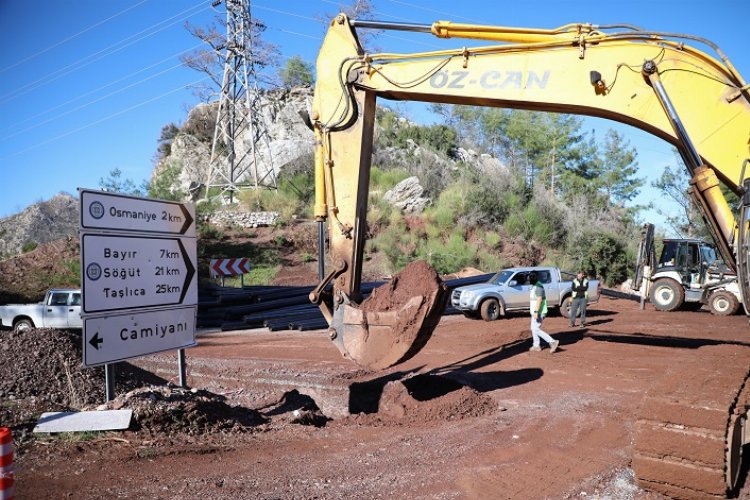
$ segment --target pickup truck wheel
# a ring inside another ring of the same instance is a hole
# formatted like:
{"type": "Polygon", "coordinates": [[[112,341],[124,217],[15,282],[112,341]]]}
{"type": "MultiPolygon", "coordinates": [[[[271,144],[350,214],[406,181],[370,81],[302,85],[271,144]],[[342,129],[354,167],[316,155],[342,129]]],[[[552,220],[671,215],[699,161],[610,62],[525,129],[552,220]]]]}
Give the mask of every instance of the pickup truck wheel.
{"type": "Polygon", "coordinates": [[[34,328],[34,324],[32,320],[28,319],[22,319],[15,322],[13,328],[15,333],[24,333],[34,328]]]}
{"type": "Polygon", "coordinates": [[[735,314],[739,308],[739,302],[734,294],[725,290],[720,290],[713,293],[709,296],[708,303],[709,308],[712,314],[722,316],[727,316],[735,314]]]}
{"type": "Polygon", "coordinates": [[[486,321],[493,321],[498,319],[500,315],[501,310],[500,305],[497,299],[491,298],[486,300],[481,304],[480,311],[481,317],[486,321]]]}
{"type": "Polygon", "coordinates": [[[653,285],[650,295],[650,299],[656,310],[663,311],[673,311],[679,308],[684,302],[684,290],[681,285],[671,279],[658,279],[653,285]]]}
{"type": "Polygon", "coordinates": [[[560,307],[560,314],[564,317],[568,319],[570,319],[571,309],[572,297],[568,296],[563,299],[563,300],[560,307]]]}

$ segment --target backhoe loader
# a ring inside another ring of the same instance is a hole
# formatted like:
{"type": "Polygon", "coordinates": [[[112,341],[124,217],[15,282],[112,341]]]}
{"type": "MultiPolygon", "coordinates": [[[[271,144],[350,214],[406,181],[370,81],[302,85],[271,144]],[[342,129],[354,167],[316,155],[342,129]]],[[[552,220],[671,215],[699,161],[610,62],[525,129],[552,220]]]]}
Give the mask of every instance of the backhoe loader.
{"type": "MultiPolygon", "coordinates": [[[[440,20],[430,25],[354,20],[341,13],[332,20],[317,58],[317,79],[310,121],[315,133],[316,219],[327,222],[333,268],[309,296],[320,307],[330,326],[328,334],[342,354],[365,368],[380,369],[396,365],[417,353],[430,337],[439,320],[446,297],[445,287],[437,286],[411,295],[391,284],[390,292],[400,300],[386,301],[383,309],[362,306],[360,292],[376,100],[385,99],[502,107],[597,116],[635,126],[676,146],[691,176],[691,191],[711,231],[721,257],[737,274],[746,312],[749,304],[748,219],[750,176],[746,171],[750,133],[750,88],[717,46],[706,39],[687,35],[646,31],[631,25],[570,24],[554,29],[469,25],[440,20]],[[358,40],[358,29],[399,30],[425,33],[436,37],[480,40],[486,45],[413,53],[367,53],[358,40]],[[737,221],[720,190],[720,182],[742,197],[737,221]]],[[[666,386],[645,396],[637,424],[633,466],[640,485],[672,496],[685,497],[723,496],[737,485],[743,445],[750,441],[745,424],[750,404],[746,388],[750,351],[745,345],[702,347],[706,349],[728,349],[724,372],[705,374],[705,381],[693,370],[679,387],[666,386]]]]}

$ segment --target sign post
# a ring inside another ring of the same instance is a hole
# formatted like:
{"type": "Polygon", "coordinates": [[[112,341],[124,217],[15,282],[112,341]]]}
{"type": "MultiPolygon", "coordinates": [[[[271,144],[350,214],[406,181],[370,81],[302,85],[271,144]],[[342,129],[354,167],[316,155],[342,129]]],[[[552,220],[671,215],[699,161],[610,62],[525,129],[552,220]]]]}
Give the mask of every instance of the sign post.
{"type": "Polygon", "coordinates": [[[112,363],[159,352],[177,349],[180,353],[181,368],[180,383],[185,386],[184,349],[196,345],[195,332],[197,309],[197,261],[195,211],[193,205],[91,190],[80,189],[80,223],[83,336],[83,366],[88,367],[105,365],[107,376],[107,400],[114,398],[114,372],[112,363]]]}

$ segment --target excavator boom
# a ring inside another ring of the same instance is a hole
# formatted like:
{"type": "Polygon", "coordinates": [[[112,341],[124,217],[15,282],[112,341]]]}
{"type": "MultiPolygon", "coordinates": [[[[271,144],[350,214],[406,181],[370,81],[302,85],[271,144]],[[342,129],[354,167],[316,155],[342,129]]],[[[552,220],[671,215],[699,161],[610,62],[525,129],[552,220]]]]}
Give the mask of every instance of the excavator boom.
{"type": "MultiPolygon", "coordinates": [[[[635,126],[676,146],[691,176],[691,192],[700,207],[724,261],[737,271],[746,310],[750,311],[748,214],[750,181],[746,171],[750,133],[750,89],[725,55],[708,40],[691,36],[645,31],[630,25],[600,26],[582,23],[547,29],[470,25],[440,21],[428,25],[352,20],[341,14],[331,21],[317,61],[317,79],[311,119],[315,134],[316,219],[327,222],[333,269],[310,295],[330,324],[329,336],[344,355],[365,368],[381,369],[400,363],[417,353],[425,344],[439,320],[447,296],[445,286],[426,263],[414,263],[364,303],[360,291],[376,104],[378,98],[535,110],[597,116],[635,126]],[[486,45],[413,53],[367,53],[358,41],[357,29],[413,30],[437,37],[482,40],[486,45]],[[744,198],[737,222],[720,189],[720,182],[744,198]],[[712,50],[715,57],[692,46],[698,43],[712,50]]],[[[647,487],[669,483],[661,492],[685,491],[696,495],[721,493],[725,481],[730,490],[734,485],[743,438],[749,400],[743,381],[737,388],[726,391],[726,399],[696,406],[688,401],[682,413],[728,410],[726,439],[717,441],[717,454],[727,450],[725,462],[707,466],[689,456],[672,458],[653,448],[653,442],[637,446],[638,467],[667,472],[642,475],[645,469],[636,471],[647,487]],[[682,466],[688,472],[698,467],[705,472],[711,491],[670,483],[682,466]]],[[[654,420],[665,397],[662,393],[644,405],[643,435],[667,429],[669,422],[654,420]]]]}

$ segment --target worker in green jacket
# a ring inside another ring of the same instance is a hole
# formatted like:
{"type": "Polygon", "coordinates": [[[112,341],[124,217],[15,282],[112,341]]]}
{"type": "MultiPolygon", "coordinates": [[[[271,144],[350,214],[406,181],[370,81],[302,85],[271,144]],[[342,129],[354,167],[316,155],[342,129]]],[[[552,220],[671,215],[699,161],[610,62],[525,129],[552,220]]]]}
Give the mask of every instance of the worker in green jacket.
{"type": "Polygon", "coordinates": [[[547,312],[547,308],[546,293],[543,284],[539,281],[537,272],[533,271],[529,273],[529,284],[531,284],[530,297],[530,305],[532,344],[530,351],[541,351],[540,339],[546,340],[550,347],[550,353],[554,353],[557,349],[559,345],[559,341],[555,340],[548,334],[541,329],[542,322],[547,312]]]}

